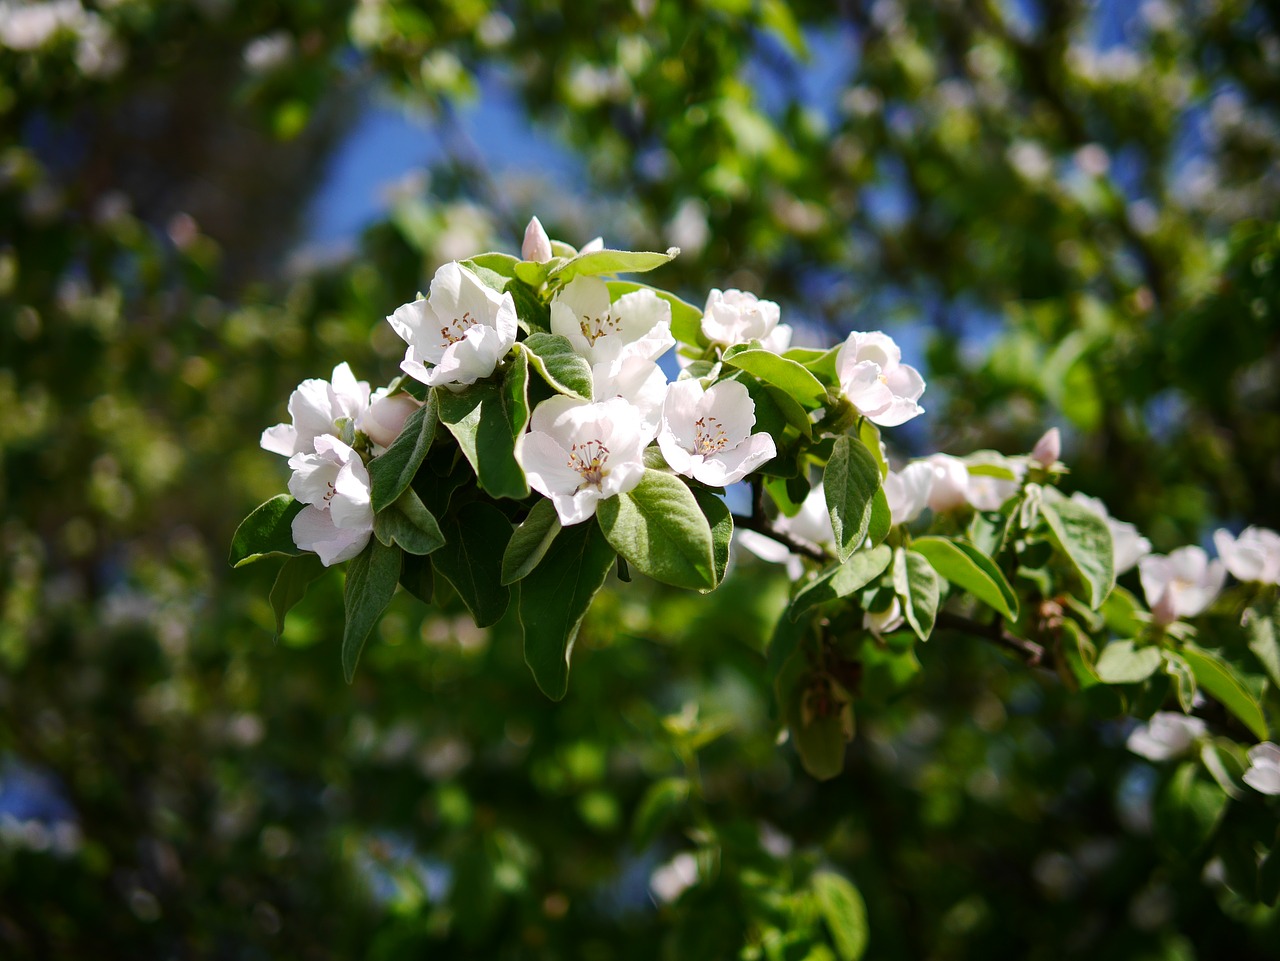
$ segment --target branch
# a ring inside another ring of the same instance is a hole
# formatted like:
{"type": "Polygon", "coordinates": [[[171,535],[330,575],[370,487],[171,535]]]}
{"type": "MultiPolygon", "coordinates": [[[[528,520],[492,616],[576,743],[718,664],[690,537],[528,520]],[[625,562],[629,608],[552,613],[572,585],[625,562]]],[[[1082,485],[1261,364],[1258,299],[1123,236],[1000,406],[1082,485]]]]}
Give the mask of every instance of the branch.
{"type": "Polygon", "coordinates": [[[946,611],[939,611],[936,620],[936,627],[960,632],[984,639],[1014,652],[1029,666],[1053,670],[1055,665],[1052,654],[1039,644],[1022,638],[1003,629],[1000,623],[984,624],[969,618],[946,611]]]}

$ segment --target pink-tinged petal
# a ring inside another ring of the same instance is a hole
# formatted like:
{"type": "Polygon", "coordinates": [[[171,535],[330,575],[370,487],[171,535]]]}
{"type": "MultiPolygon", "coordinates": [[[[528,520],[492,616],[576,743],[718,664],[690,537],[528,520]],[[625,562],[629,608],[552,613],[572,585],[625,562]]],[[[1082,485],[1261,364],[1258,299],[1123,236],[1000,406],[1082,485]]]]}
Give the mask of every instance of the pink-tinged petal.
{"type": "Polygon", "coordinates": [[[578,277],[561,289],[554,297],[551,306],[551,331],[565,337],[573,344],[576,351],[594,364],[612,358],[596,357],[595,345],[611,335],[613,320],[607,286],[596,277],[578,277]]]}
{"type": "Polygon", "coordinates": [[[550,239],[538,218],[534,215],[527,225],[523,240],[521,253],[523,260],[541,263],[551,260],[553,256],[550,239]]]}
{"type": "Polygon", "coordinates": [[[1163,555],[1150,555],[1139,560],[1139,578],[1146,599],[1149,606],[1153,606],[1161,598],[1173,576],[1169,566],[1167,557],[1163,555]]]}
{"type": "Polygon", "coordinates": [[[331,400],[331,388],[328,382],[320,379],[309,379],[302,382],[290,397],[288,409],[298,437],[299,449],[309,448],[315,436],[332,432],[335,418],[331,400]]]}
{"type": "Polygon", "coordinates": [[[570,465],[570,453],[549,434],[539,431],[534,431],[525,435],[521,450],[521,465],[531,487],[549,498],[559,494],[571,494],[582,484],[582,478],[570,465]]]}
{"type": "Polygon", "coordinates": [[[430,284],[429,299],[433,310],[439,318],[451,319],[464,313],[466,309],[461,309],[464,297],[465,272],[459,264],[451,261],[438,268],[430,284]]]}
{"type": "Polygon", "coordinates": [[[435,315],[426,300],[415,300],[402,305],[391,315],[388,315],[386,319],[398,336],[407,343],[411,344],[420,341],[433,325],[438,326],[435,315]]]}
{"type": "Polygon", "coordinates": [[[370,480],[364,465],[356,458],[343,466],[334,481],[335,495],[330,503],[330,513],[334,523],[338,528],[372,527],[374,517],[371,505],[370,480]]]}
{"type": "Polygon", "coordinates": [[[944,454],[936,454],[924,461],[931,466],[934,472],[934,479],[927,504],[935,512],[954,510],[966,504],[969,479],[967,467],[959,458],[944,454]]]}
{"type": "Polygon", "coordinates": [[[696,379],[672,382],[668,387],[663,404],[663,433],[670,435],[672,441],[687,451],[693,451],[696,443],[696,433],[695,422],[699,415],[700,402],[704,396],[704,390],[696,379]]]}
{"type": "Polygon", "coordinates": [[[886,384],[895,396],[913,401],[917,401],[924,391],[926,385],[921,376],[916,369],[908,365],[900,365],[886,373],[886,384]]]}
{"type": "Polygon", "coordinates": [[[670,430],[664,429],[658,434],[657,441],[659,447],[667,464],[676,474],[693,477],[694,462],[701,459],[693,456],[670,430]]]}
{"type": "Polygon", "coordinates": [[[761,344],[764,349],[780,354],[789,349],[791,345],[793,336],[793,330],[791,326],[784,324],[778,324],[768,335],[761,339],[761,344]]]}
{"type": "Polygon", "coordinates": [[[531,417],[530,430],[536,432],[557,433],[575,417],[574,411],[587,406],[590,402],[562,395],[556,395],[537,405],[531,417]]]}
{"type": "Polygon", "coordinates": [[[315,552],[326,567],[352,559],[363,551],[371,535],[371,529],[343,529],[335,527],[328,513],[307,505],[292,521],[292,531],[294,542],[300,549],[315,552]]]}
{"type": "Polygon", "coordinates": [[[591,487],[576,493],[554,493],[549,495],[562,526],[569,526],[583,522],[594,516],[598,503],[602,499],[599,491],[591,487]]]}
{"type": "Polygon", "coordinates": [[[293,472],[288,483],[289,493],[299,502],[312,505],[321,510],[327,510],[332,499],[334,490],[333,486],[341,469],[339,464],[316,455],[295,455],[290,462],[293,472]]]}
{"type": "Polygon", "coordinates": [[[734,531],[734,542],[766,562],[775,563],[784,563],[791,557],[791,553],[786,546],[766,536],[750,530],[743,529],[734,531]]]}
{"type": "Polygon", "coordinates": [[[289,457],[296,453],[298,437],[296,429],[291,425],[282,423],[263,431],[260,441],[260,446],[265,450],[289,457]]]}
{"type": "Polygon", "coordinates": [[[612,466],[604,485],[601,497],[614,496],[628,492],[637,487],[643,478],[645,469],[643,463],[638,460],[627,460],[612,466]]]}
{"type": "Polygon", "coordinates": [[[841,378],[842,389],[851,402],[862,414],[867,415],[887,410],[894,401],[893,393],[881,378],[881,370],[878,365],[871,363],[861,363],[850,368],[841,378]]]}

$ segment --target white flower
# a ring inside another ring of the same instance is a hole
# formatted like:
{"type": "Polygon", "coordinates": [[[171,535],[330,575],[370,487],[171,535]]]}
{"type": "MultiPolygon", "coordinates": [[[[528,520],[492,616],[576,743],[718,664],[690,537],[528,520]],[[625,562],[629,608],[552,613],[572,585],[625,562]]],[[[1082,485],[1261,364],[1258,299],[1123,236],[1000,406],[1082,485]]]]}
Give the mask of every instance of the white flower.
{"type": "Polygon", "coordinates": [[[964,462],[954,456],[938,453],[927,458],[923,463],[929,464],[933,470],[934,476],[927,502],[930,509],[936,512],[953,510],[968,503],[969,472],[964,462]]]}
{"type": "Polygon", "coordinates": [[[595,364],[592,369],[594,400],[601,401],[618,397],[624,399],[639,411],[647,445],[656,435],[661,425],[662,407],[667,394],[668,382],[666,375],[656,362],[635,357],[624,357],[615,362],[595,364]]]}
{"type": "Polygon", "coordinates": [[[769,349],[776,349],[772,344],[781,343],[783,351],[790,345],[791,329],[786,325],[779,325],[780,309],[775,302],[758,299],[755,294],[734,289],[723,291],[714,288],[708,296],[701,324],[704,335],[714,344],[731,345],[757,340],[770,343],[769,349]]]}
{"type": "Polygon", "coordinates": [[[654,870],[650,878],[650,888],[655,898],[662,903],[671,903],[678,899],[683,892],[696,883],[698,876],[697,860],[693,854],[686,852],[679,853],[670,861],[654,870]]]}
{"type": "Polygon", "coordinates": [[[1173,712],[1156,712],[1146,724],[1142,724],[1133,730],[1126,741],[1126,745],[1129,750],[1152,761],[1165,761],[1183,754],[1190,750],[1198,739],[1206,734],[1206,723],[1201,719],[1173,712]]]}
{"type": "Polygon", "coordinates": [[[409,345],[401,365],[403,371],[424,384],[458,389],[490,375],[515,342],[518,324],[514,301],[509,293],[500,294],[485,285],[472,273],[451,261],[440,267],[433,278],[428,299],[405,303],[387,318],[396,333],[409,345]]]}
{"type": "Polygon", "coordinates": [[[894,596],[888,608],[882,611],[865,611],[863,617],[863,628],[868,630],[878,637],[896,630],[906,621],[898,598],[894,596]]]}
{"type": "Polygon", "coordinates": [[[419,402],[409,394],[402,391],[392,395],[388,395],[388,389],[384,387],[375,392],[368,408],[360,417],[357,426],[374,444],[384,448],[391,446],[402,431],[406,421],[420,406],[419,402]]]}
{"type": "Polygon", "coordinates": [[[334,433],[336,421],[346,418],[358,424],[370,404],[370,388],[368,382],[356,380],[348,365],[345,361],[333,369],[331,381],[309,379],[302,382],[292,394],[287,405],[293,424],[280,424],[263,431],[259,445],[266,450],[287,456],[314,451],[316,438],[322,435],[334,433]]]}
{"type": "Polygon", "coordinates": [[[551,499],[563,526],[587,521],[594,514],[599,501],[633,489],[644,476],[643,451],[650,438],[645,433],[638,409],[619,397],[594,404],[559,395],[539,404],[532,414],[530,428],[516,452],[531,487],[551,499]]]}
{"type": "Polygon", "coordinates": [[[522,260],[544,263],[552,259],[553,254],[549,237],[536,215],[529,221],[524,235],[522,247],[522,260]]]}
{"type": "Polygon", "coordinates": [[[607,285],[596,277],[577,277],[556,294],[551,305],[551,327],[553,332],[569,339],[576,351],[592,364],[618,364],[628,357],[654,362],[675,343],[671,330],[671,309],[668,303],[649,290],[639,290],[624,295],[611,304],[607,285]]]}
{"type": "Polygon", "coordinates": [[[897,426],[923,413],[917,402],[926,386],[916,369],[902,363],[900,350],[892,338],[881,332],[853,332],[837,352],[836,371],[843,391],[859,412],[879,426],[897,426]]]}
{"type": "Polygon", "coordinates": [[[1013,479],[983,474],[977,474],[970,472],[967,483],[966,497],[971,505],[978,511],[997,511],[1011,497],[1017,493],[1026,470],[1025,463],[1016,461],[1001,461],[998,466],[1006,467],[1015,475],[1013,479]]]}
{"type": "Polygon", "coordinates": [[[926,462],[916,462],[908,465],[900,472],[890,471],[883,481],[883,487],[891,512],[891,521],[894,526],[915,520],[927,505],[935,479],[934,466],[926,462]]]}
{"type": "Polygon", "coordinates": [[[1032,460],[1047,469],[1052,467],[1059,460],[1061,452],[1061,439],[1058,427],[1052,427],[1036,443],[1030,456],[1032,460]]]}
{"type": "Polygon", "coordinates": [[[834,545],[835,537],[829,509],[826,502],[824,486],[820,483],[813,487],[802,503],[800,511],[792,517],[779,517],[773,526],[778,530],[817,548],[826,548],[834,545]]]}
{"type": "Polygon", "coordinates": [[[1110,515],[1106,506],[1100,499],[1089,496],[1081,492],[1074,492],[1071,497],[1073,501],[1088,509],[1105,521],[1112,534],[1114,549],[1114,569],[1117,576],[1135,567],[1140,559],[1151,553],[1151,545],[1148,539],[1141,535],[1133,524],[1117,520],[1110,515]]]}
{"type": "Polygon", "coordinates": [[[1243,775],[1244,782],[1260,793],[1271,795],[1280,795],[1280,747],[1271,742],[1263,742],[1251,748],[1248,753],[1250,767],[1243,775]]]}
{"type": "Polygon", "coordinates": [[[1157,623],[1166,625],[1179,618],[1193,616],[1202,612],[1217,596],[1225,581],[1226,569],[1220,560],[1210,561],[1204,550],[1193,545],[1177,549],[1168,555],[1148,555],[1139,561],[1139,573],[1145,596],[1157,623]]]}
{"type": "Polygon", "coordinates": [[[755,406],[745,386],[735,381],[723,381],[704,391],[696,379],[675,382],[668,388],[662,411],[662,427],[657,439],[666,462],[676,473],[696,479],[709,486],[723,487],[740,480],[757,467],[776,456],[776,446],[771,436],[766,432],[750,433],[755,421],[755,406]]]}
{"type": "Polygon", "coordinates": [[[370,478],[361,458],[353,449],[332,435],[323,435],[315,439],[315,454],[297,453],[288,462],[294,473],[289,482],[289,490],[295,499],[307,505],[294,519],[292,527],[294,540],[299,548],[316,552],[325,566],[347,560],[359,554],[367,543],[373,528],[374,513],[371,505],[370,478]]]}
{"type": "Polygon", "coordinates": [[[1275,584],[1280,583],[1280,534],[1265,528],[1248,527],[1237,537],[1233,537],[1228,530],[1220,529],[1214,533],[1214,542],[1219,556],[1229,571],[1240,581],[1275,584]]]}

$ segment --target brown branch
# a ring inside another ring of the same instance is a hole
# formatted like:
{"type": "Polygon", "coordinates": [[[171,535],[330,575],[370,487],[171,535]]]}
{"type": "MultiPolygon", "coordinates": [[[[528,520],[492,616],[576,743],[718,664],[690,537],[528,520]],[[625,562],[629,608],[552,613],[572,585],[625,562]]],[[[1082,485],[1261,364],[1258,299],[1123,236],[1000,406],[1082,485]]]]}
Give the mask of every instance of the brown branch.
{"type": "Polygon", "coordinates": [[[1014,635],[1003,628],[1000,622],[984,624],[969,618],[946,611],[942,611],[937,614],[936,625],[939,629],[953,630],[987,640],[1015,653],[1029,666],[1053,670],[1055,666],[1052,653],[1039,644],[1014,635]]]}

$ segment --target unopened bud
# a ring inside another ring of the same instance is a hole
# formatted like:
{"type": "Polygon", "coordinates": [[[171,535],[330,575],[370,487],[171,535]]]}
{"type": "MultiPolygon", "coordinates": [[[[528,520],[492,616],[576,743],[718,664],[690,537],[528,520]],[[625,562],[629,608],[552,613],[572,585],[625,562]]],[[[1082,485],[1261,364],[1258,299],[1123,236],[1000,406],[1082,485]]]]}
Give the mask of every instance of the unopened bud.
{"type": "Polygon", "coordinates": [[[1045,468],[1050,468],[1059,460],[1061,452],[1061,441],[1059,429],[1053,426],[1037,442],[1031,454],[1031,458],[1045,468]]]}
{"type": "Polygon", "coordinates": [[[1178,614],[1175,595],[1171,585],[1165,589],[1152,607],[1151,611],[1154,622],[1162,628],[1178,620],[1178,614]]]}
{"type": "Polygon", "coordinates": [[[522,258],[526,261],[544,263],[552,259],[553,254],[549,237],[536,216],[528,222],[523,241],[522,250],[522,258]]]}

